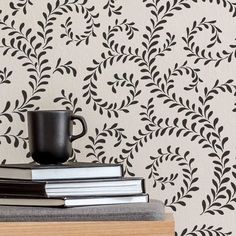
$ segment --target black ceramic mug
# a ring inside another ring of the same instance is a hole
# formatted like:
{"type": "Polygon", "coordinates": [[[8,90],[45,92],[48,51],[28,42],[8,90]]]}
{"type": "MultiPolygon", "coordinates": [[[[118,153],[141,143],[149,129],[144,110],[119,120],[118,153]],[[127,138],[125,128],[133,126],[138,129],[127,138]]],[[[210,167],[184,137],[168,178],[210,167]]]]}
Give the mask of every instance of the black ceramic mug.
{"type": "Polygon", "coordinates": [[[53,164],[62,163],[68,160],[72,153],[72,142],[77,139],[85,135],[87,131],[87,126],[85,121],[83,117],[77,115],[73,115],[72,111],[68,110],[40,110],[36,111],[28,111],[27,114],[28,121],[28,125],[29,147],[31,155],[34,161],[41,164],[53,164]],[[73,120],[79,120],[82,125],[82,132],[77,135],[72,135],[73,125],[73,120]]]}

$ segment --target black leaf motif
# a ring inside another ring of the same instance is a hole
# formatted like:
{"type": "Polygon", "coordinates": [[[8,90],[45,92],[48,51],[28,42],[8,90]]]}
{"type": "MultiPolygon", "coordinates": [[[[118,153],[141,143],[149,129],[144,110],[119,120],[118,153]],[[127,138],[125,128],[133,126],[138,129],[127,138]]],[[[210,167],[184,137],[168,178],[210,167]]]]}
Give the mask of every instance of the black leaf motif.
{"type": "Polygon", "coordinates": [[[104,5],[103,9],[108,9],[108,16],[111,17],[112,15],[113,14],[117,15],[121,15],[122,6],[120,6],[116,7],[115,4],[115,0],[108,0],[108,2],[104,5]]]}
{"type": "Polygon", "coordinates": [[[69,61],[64,64],[60,64],[61,62],[61,58],[59,58],[57,62],[56,66],[53,72],[53,73],[58,72],[63,75],[65,71],[68,75],[69,74],[72,72],[72,73],[75,78],[77,74],[77,70],[71,65],[72,63],[73,62],[69,61]]]}
{"type": "Polygon", "coordinates": [[[3,70],[0,70],[0,85],[3,84],[10,84],[11,82],[10,78],[13,72],[14,71],[8,71],[6,67],[5,66],[3,70]]]}
{"type": "Polygon", "coordinates": [[[77,97],[73,98],[73,94],[71,93],[70,92],[67,96],[65,90],[61,90],[61,96],[54,99],[54,103],[61,103],[61,105],[65,107],[68,111],[69,110],[73,111],[74,114],[79,114],[77,113],[82,111],[82,110],[78,105],[78,99],[77,97]]]}
{"type": "MultiPolygon", "coordinates": [[[[112,163],[122,163],[122,161],[121,157],[117,158],[111,156],[110,159],[104,150],[104,145],[102,144],[106,143],[106,138],[109,136],[113,136],[116,140],[114,147],[116,147],[120,146],[121,142],[125,139],[127,138],[124,133],[124,129],[123,128],[119,128],[117,123],[114,124],[109,127],[106,123],[105,123],[102,130],[100,131],[97,129],[95,129],[96,137],[94,138],[90,136],[89,138],[92,144],[86,145],[86,148],[90,151],[87,155],[87,157],[92,158],[94,162],[99,162],[103,163],[107,162],[112,163]]],[[[126,163],[127,165],[131,165],[130,163],[126,163]]]]}
{"type": "Polygon", "coordinates": [[[18,0],[18,3],[15,4],[14,2],[10,2],[9,7],[10,5],[10,7],[13,11],[12,13],[13,17],[15,15],[22,9],[23,13],[26,14],[27,14],[27,5],[31,5],[32,7],[33,3],[32,0],[18,0]]]}
{"type": "Polygon", "coordinates": [[[225,236],[232,235],[232,232],[224,232],[222,227],[209,226],[205,225],[200,226],[196,225],[195,225],[192,230],[186,228],[179,234],[176,233],[176,236],[180,235],[181,236],[185,236],[189,235],[194,236],[225,236]]]}

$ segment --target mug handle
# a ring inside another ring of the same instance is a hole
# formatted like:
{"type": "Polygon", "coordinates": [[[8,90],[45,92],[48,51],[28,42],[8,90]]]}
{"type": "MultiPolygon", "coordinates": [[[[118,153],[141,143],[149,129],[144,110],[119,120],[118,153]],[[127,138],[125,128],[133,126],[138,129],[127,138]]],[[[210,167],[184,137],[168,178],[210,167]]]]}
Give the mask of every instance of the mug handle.
{"type": "Polygon", "coordinates": [[[72,135],[70,139],[71,141],[72,142],[77,139],[83,136],[87,133],[87,125],[85,119],[81,116],[76,115],[72,115],[71,118],[71,120],[79,120],[81,122],[82,126],[83,129],[81,133],[77,135],[72,135]]]}

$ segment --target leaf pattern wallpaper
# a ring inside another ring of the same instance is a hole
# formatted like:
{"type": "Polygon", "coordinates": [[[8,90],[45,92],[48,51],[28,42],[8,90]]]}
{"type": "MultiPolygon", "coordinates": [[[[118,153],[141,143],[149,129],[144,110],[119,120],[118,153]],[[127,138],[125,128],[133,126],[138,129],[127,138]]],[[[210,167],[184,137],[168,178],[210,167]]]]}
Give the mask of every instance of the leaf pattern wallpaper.
{"type": "MultiPolygon", "coordinates": [[[[174,213],[176,221],[176,236],[217,236],[236,235],[235,219],[236,215],[236,147],[235,143],[236,117],[236,31],[236,0],[141,0],[137,1],[113,0],[53,0],[49,1],[21,0],[0,0],[0,6],[0,131],[0,161],[4,163],[31,162],[28,150],[26,114],[27,110],[44,109],[71,109],[75,113],[84,116],[88,124],[88,134],[74,143],[73,155],[69,161],[89,161],[107,163],[123,163],[126,176],[143,176],[146,180],[147,190],[152,198],[163,200],[167,211],[174,213]]],[[[74,133],[80,128],[75,125],[74,133]]]]}

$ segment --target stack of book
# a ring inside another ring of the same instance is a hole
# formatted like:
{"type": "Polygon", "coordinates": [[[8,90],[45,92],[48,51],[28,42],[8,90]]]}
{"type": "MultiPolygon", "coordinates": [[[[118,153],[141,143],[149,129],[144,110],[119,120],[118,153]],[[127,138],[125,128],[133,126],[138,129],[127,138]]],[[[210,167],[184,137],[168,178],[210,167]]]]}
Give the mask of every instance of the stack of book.
{"type": "Polygon", "coordinates": [[[123,175],[122,165],[116,164],[82,163],[68,163],[57,165],[20,164],[14,164],[0,165],[0,205],[35,206],[58,206],[62,207],[85,206],[112,204],[118,204],[133,203],[148,202],[148,194],[145,193],[145,186],[143,178],[124,178],[123,175]]]}

